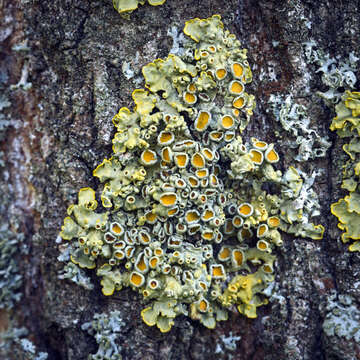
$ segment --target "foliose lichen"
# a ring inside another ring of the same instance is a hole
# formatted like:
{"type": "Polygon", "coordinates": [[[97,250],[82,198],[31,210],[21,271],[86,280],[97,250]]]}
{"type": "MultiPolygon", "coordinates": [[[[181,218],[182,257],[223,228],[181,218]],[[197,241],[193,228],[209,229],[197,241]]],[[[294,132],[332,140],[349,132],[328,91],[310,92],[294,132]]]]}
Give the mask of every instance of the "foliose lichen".
{"type": "Polygon", "coordinates": [[[335,293],[328,297],[327,307],[326,305],[327,314],[323,323],[323,329],[327,336],[334,336],[343,337],[348,340],[353,339],[358,343],[360,342],[360,312],[354,303],[354,299],[348,295],[338,295],[335,293]]]}
{"type": "Polygon", "coordinates": [[[62,270],[58,274],[59,279],[68,279],[71,281],[88,290],[93,290],[94,286],[91,281],[91,279],[87,275],[84,270],[80,268],[76,265],[74,263],[70,262],[70,258],[71,246],[65,248],[63,252],[59,255],[57,259],[62,262],[65,262],[66,264],[62,270]]]}
{"type": "Polygon", "coordinates": [[[22,295],[22,294],[19,290],[22,285],[22,276],[19,271],[19,267],[17,261],[17,254],[19,254],[19,250],[23,253],[22,241],[23,243],[24,235],[16,229],[10,229],[8,224],[5,223],[0,226],[0,309],[9,309],[13,307],[15,303],[19,301],[22,295]]]}
{"type": "Polygon", "coordinates": [[[275,168],[280,159],[274,145],[254,138],[246,144],[240,135],[248,123],[255,107],[254,96],[247,93],[244,88],[253,79],[246,55],[235,35],[224,29],[219,14],[207,19],[194,19],[187,22],[183,31],[189,38],[182,56],[171,54],[166,59],[158,59],[142,68],[146,88],[133,91],[134,111],[122,107],[112,120],[117,130],[113,140],[113,156],[104,160],[94,171],[94,175],[104,184],[100,197],[102,206],[98,209],[95,190],[88,188],[80,189],[78,203],[70,206],[60,236],[68,241],[71,261],[82,268],[95,269],[101,281],[103,295],[109,296],[127,286],[139,292],[149,304],[140,314],[148,326],[156,325],[163,333],[170,330],[177,315],[183,314],[199,321],[208,328],[214,328],[217,321],[227,320],[229,309],[236,307],[241,314],[254,319],[257,315],[257,308],[268,302],[262,292],[274,278],[275,255],[271,253],[283,243],[280,230],[299,236],[321,239],[325,228],[308,222],[307,200],[300,196],[308,193],[306,183],[297,169],[291,166],[284,174],[275,168]]]}
{"type": "Polygon", "coordinates": [[[331,205],[331,212],[339,219],[338,227],[345,231],[341,238],[344,243],[355,240],[349,247],[349,251],[360,251],[360,221],[360,191],[359,187],[360,165],[360,92],[354,92],[346,91],[342,97],[342,101],[336,106],[336,112],[337,116],[333,119],[329,129],[336,131],[341,138],[350,137],[350,142],[344,145],[343,149],[350,158],[343,167],[343,179],[341,187],[350,193],[337,202],[331,205]]]}
{"type": "Polygon", "coordinates": [[[269,98],[270,109],[277,121],[279,121],[284,130],[291,134],[296,140],[290,139],[282,144],[291,148],[297,149],[297,153],[294,157],[295,161],[303,162],[321,157],[324,157],[331,144],[327,136],[323,136],[317,133],[310,125],[311,119],[305,106],[301,104],[296,103],[292,95],[286,96],[271,94],[269,98]]]}
{"type": "Polygon", "coordinates": [[[234,351],[235,351],[237,346],[237,341],[241,340],[241,336],[237,336],[233,335],[232,331],[230,331],[228,337],[224,334],[219,337],[221,341],[221,342],[217,343],[215,351],[216,354],[222,354],[226,355],[229,360],[233,360],[233,354],[230,353],[234,351]]]}
{"type": "Polygon", "coordinates": [[[317,65],[318,69],[315,71],[321,73],[321,77],[322,83],[329,89],[325,92],[317,92],[318,95],[323,98],[326,103],[330,106],[339,103],[344,92],[344,90],[353,90],[357,81],[356,77],[357,67],[357,63],[360,59],[360,58],[356,56],[355,52],[350,52],[348,59],[342,59],[340,56],[332,57],[322,49],[316,45],[315,41],[311,40],[303,44],[304,52],[308,63],[311,64],[317,65]]]}
{"type": "MultiPolygon", "coordinates": [[[[4,85],[7,80],[7,74],[0,72],[0,141],[4,140],[6,136],[6,132],[8,128],[12,125],[10,120],[9,120],[4,112],[6,108],[10,107],[11,103],[6,93],[6,86],[4,85]]],[[[4,152],[0,150],[0,169],[5,166],[4,156],[4,152]]]]}
{"type": "Polygon", "coordinates": [[[121,351],[121,345],[118,344],[117,340],[125,324],[121,318],[121,314],[117,310],[109,313],[95,314],[92,321],[83,324],[81,328],[87,331],[90,335],[94,336],[99,347],[96,354],[90,354],[88,358],[90,360],[122,360],[121,351]]]}
{"type": "MultiPolygon", "coordinates": [[[[9,208],[13,202],[13,192],[9,184],[8,177],[9,175],[5,157],[3,158],[4,153],[0,150],[0,212],[2,216],[0,227],[0,309],[10,309],[14,307],[15,303],[19,301],[22,295],[20,291],[22,284],[22,276],[20,272],[19,262],[19,258],[24,255],[27,251],[24,244],[24,234],[20,231],[18,223],[9,215],[9,208]]],[[[0,71],[0,142],[4,142],[7,138],[7,131],[17,124],[10,117],[6,111],[11,105],[9,94],[9,90],[6,85],[8,78],[7,73],[0,71]]]]}
{"type": "MultiPolygon", "coordinates": [[[[122,15],[127,15],[131,13],[138,8],[139,5],[143,5],[147,2],[144,0],[113,0],[113,5],[116,10],[122,15]]],[[[164,4],[166,0],[147,0],[148,4],[154,6],[156,6],[164,4]]]]}
{"type": "Polygon", "coordinates": [[[11,328],[5,332],[0,332],[0,354],[1,358],[6,359],[10,356],[12,358],[16,358],[28,360],[44,360],[48,359],[48,353],[40,351],[39,352],[37,348],[27,337],[29,334],[28,330],[24,327],[20,328],[11,328]]]}

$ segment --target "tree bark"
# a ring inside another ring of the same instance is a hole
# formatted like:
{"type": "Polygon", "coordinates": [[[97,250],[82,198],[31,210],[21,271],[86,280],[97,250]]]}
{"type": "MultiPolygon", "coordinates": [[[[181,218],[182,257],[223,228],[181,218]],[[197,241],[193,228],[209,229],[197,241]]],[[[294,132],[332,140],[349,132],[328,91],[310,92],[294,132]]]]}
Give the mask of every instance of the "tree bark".
{"type": "MultiPolygon", "coordinates": [[[[323,327],[330,295],[350,295],[356,309],[360,296],[360,288],[356,285],[360,268],[360,256],[356,253],[350,253],[341,241],[336,218],[330,214],[330,205],[344,195],[341,189],[341,165],[346,159],[341,147],[344,142],[328,130],[335,108],[328,107],[315,93],[326,90],[316,65],[307,63],[303,44],[313,39],[317,47],[334,58],[347,59],[351,51],[359,56],[360,40],[359,23],[360,1],[255,0],[169,0],[162,6],[142,6],[132,14],[129,20],[122,18],[114,9],[110,0],[47,1],[39,0],[1,0],[0,6],[0,100],[1,117],[0,128],[4,165],[0,170],[1,196],[1,223],[6,224],[13,233],[24,233],[24,238],[13,256],[22,275],[21,300],[1,311],[0,326],[3,333],[12,328],[24,326],[28,329],[28,337],[40,351],[48,352],[48,359],[81,360],[96,352],[98,346],[93,337],[81,329],[81,325],[92,320],[95,313],[106,313],[119,310],[125,325],[117,340],[122,345],[121,356],[127,359],[360,359],[360,347],[354,338],[327,334],[323,327]],[[250,319],[233,312],[228,321],[218,323],[215,330],[210,330],[186,317],[178,317],[171,332],[164,334],[145,325],[139,316],[145,302],[129,288],[109,297],[103,296],[95,274],[90,274],[95,285],[94,290],[86,290],[67,280],[58,278],[64,264],[56,260],[60,253],[57,239],[68,206],[75,202],[80,188],[89,186],[96,189],[99,185],[91,173],[103,159],[111,155],[111,139],[115,131],[111,120],[121,106],[132,107],[131,90],[142,86],[141,67],[157,58],[166,57],[173,42],[167,31],[173,27],[181,31],[186,20],[197,17],[206,18],[219,13],[225,25],[247,49],[253,76],[248,92],[255,95],[257,107],[244,135],[247,140],[254,137],[275,143],[282,160],[281,169],[292,165],[308,174],[317,169],[322,169],[313,186],[320,199],[321,215],[313,221],[325,226],[324,240],[301,239],[284,234],[284,246],[278,249],[274,293],[269,304],[258,308],[258,318],[250,319]],[[305,106],[311,119],[310,127],[323,137],[328,136],[332,144],[325,157],[301,162],[294,160],[294,152],[285,145],[294,140],[289,132],[285,132],[269,108],[270,94],[287,96],[291,94],[297,103],[305,106]],[[125,76],[122,65],[127,61],[135,76],[125,76]],[[232,337],[235,345],[232,349],[225,341],[232,337]]],[[[2,354],[4,359],[31,358],[14,342],[17,351],[2,354]]]]}

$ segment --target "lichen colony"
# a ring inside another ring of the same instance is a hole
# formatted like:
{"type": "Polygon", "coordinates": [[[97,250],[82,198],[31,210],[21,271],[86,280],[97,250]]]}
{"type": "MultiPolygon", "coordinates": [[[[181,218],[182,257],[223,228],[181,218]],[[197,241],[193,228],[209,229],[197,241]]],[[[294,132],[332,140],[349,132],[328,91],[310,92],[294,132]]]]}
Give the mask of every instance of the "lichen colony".
{"type": "Polygon", "coordinates": [[[280,157],[274,145],[255,138],[247,143],[243,142],[241,134],[246,127],[255,107],[254,96],[246,93],[246,86],[253,78],[246,56],[247,52],[233,34],[224,29],[219,14],[207,19],[194,19],[187,22],[183,31],[189,38],[182,57],[170,54],[166,59],[157,59],[142,68],[146,88],[133,91],[134,109],[122,108],[112,120],[117,131],[113,139],[113,154],[94,170],[94,174],[103,184],[100,207],[92,188],[84,188],[79,191],[78,203],[70,206],[60,236],[68,241],[72,262],[82,268],[95,269],[101,280],[103,294],[109,296],[125,287],[130,287],[139,292],[149,304],[141,313],[144,322],[150,326],[155,325],[163,332],[170,331],[176,316],[183,314],[199,321],[208,328],[214,328],[217,321],[226,320],[230,309],[237,308],[240,313],[251,318],[256,317],[257,307],[268,302],[262,292],[274,278],[275,248],[283,243],[280,230],[299,236],[321,239],[324,227],[310,223],[305,209],[296,201],[302,192],[303,179],[295,168],[291,167],[282,174],[278,165],[280,157]]]}

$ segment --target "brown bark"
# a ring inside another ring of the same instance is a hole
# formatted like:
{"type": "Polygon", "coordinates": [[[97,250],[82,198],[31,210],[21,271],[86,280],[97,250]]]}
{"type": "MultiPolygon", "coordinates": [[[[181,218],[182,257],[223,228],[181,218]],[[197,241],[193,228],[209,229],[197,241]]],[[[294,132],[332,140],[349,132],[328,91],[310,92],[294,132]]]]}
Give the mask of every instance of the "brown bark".
{"type": "Polygon", "coordinates": [[[339,140],[328,129],[333,113],[314,93],[325,90],[315,66],[304,67],[303,43],[313,38],[318,46],[333,57],[347,58],[349,53],[360,48],[359,17],[360,5],[358,0],[340,1],[216,0],[169,0],[161,7],[142,6],[126,21],[113,9],[111,1],[93,0],[18,1],[2,0],[0,4],[0,54],[1,89],[12,105],[3,109],[3,115],[12,122],[3,132],[0,148],[5,154],[5,167],[1,170],[2,202],[1,223],[19,224],[28,253],[15,255],[23,277],[22,300],[11,310],[3,311],[0,320],[3,329],[13,326],[26,326],[31,340],[52,359],[84,360],[98,349],[94,339],[80,328],[83,323],[91,320],[95,313],[119,310],[126,324],[119,338],[123,359],[360,359],[359,345],[352,339],[326,335],[322,328],[328,296],[334,291],[360,299],[360,290],[355,285],[360,268],[360,255],[347,252],[347,246],[341,243],[336,220],[330,213],[330,204],[340,198],[341,162],[344,158],[339,140]],[[325,226],[326,232],[322,242],[285,236],[284,248],[278,249],[275,286],[277,296],[266,306],[259,308],[257,319],[248,319],[238,314],[232,314],[230,320],[218,324],[215,330],[209,330],[185,317],[179,318],[171,332],[164,335],[143,323],[139,315],[144,304],[140,296],[130,290],[124,290],[111,297],[103,297],[94,273],[95,289],[88,291],[57,276],[64,264],[57,261],[59,250],[56,241],[68,205],[75,201],[79,189],[86,186],[98,187],[91,171],[111,152],[111,140],[114,130],[111,119],[121,106],[131,106],[131,89],[136,89],[136,77],[127,80],[120,68],[125,59],[139,75],[142,66],[155,59],[167,55],[173,42],[166,32],[172,25],[181,30],[186,19],[208,17],[216,13],[221,14],[226,27],[232,31],[247,49],[254,76],[249,92],[255,95],[257,103],[256,111],[245,133],[245,139],[254,136],[277,144],[284,168],[294,164],[308,173],[317,168],[324,169],[314,185],[321,202],[321,216],[315,220],[325,226]],[[296,163],[287,147],[283,146],[288,136],[271,114],[266,111],[270,94],[291,94],[307,108],[312,120],[311,126],[322,136],[329,135],[333,144],[325,158],[296,163]],[[231,333],[242,338],[236,342],[236,350],[227,350],[221,338],[231,333]],[[11,89],[27,72],[32,86],[26,90],[21,86],[11,89]],[[15,51],[13,46],[25,41],[29,50],[15,51]],[[215,353],[218,344],[222,349],[222,353],[215,353]],[[272,68],[277,79],[271,79],[272,68]],[[284,135],[278,139],[276,131],[284,135]]]}

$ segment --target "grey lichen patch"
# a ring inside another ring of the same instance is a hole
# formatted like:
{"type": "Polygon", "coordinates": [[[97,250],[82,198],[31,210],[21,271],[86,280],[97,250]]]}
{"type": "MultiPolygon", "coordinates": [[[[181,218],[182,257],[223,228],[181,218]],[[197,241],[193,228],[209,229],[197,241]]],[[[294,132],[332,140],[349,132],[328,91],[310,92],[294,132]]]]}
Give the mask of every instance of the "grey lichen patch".
{"type": "Polygon", "coordinates": [[[320,169],[321,170],[314,170],[311,174],[307,174],[299,170],[299,172],[303,178],[304,182],[297,200],[297,204],[303,209],[303,215],[308,217],[307,221],[311,217],[319,216],[321,208],[320,209],[319,196],[315,191],[313,187],[316,177],[321,175],[324,172],[320,169]]]}
{"type": "Polygon", "coordinates": [[[30,82],[28,82],[29,72],[29,63],[26,61],[23,66],[21,76],[17,84],[13,85],[11,85],[10,89],[12,90],[21,89],[26,91],[32,88],[32,83],[30,82]]]}
{"type": "MultiPolygon", "coordinates": [[[[13,88],[9,85],[11,77],[3,59],[0,65],[0,145],[4,152],[0,151],[0,249],[0,309],[8,310],[13,308],[22,296],[21,289],[23,281],[23,276],[21,272],[21,268],[23,264],[22,260],[28,251],[24,243],[24,235],[20,229],[20,220],[14,218],[14,212],[19,213],[18,207],[25,207],[24,203],[20,203],[19,198],[24,195],[23,184],[21,184],[21,175],[17,172],[15,182],[12,177],[13,166],[17,167],[17,171],[23,170],[22,163],[19,159],[16,146],[16,140],[10,145],[10,132],[19,128],[22,124],[20,121],[13,118],[12,109],[14,98],[13,88]]],[[[29,85],[26,80],[28,75],[29,64],[25,63],[18,86],[26,89],[29,85]]],[[[23,51],[24,46],[18,45],[19,49],[14,45],[14,51],[23,51]]],[[[11,17],[4,19],[4,23],[10,22],[11,17]]],[[[22,157],[26,156],[24,148],[21,151],[22,157]]]]}
{"type": "Polygon", "coordinates": [[[19,271],[20,271],[18,263],[17,254],[24,251],[22,243],[24,238],[23,234],[19,232],[17,228],[11,229],[8,224],[5,223],[0,226],[0,309],[9,309],[13,307],[15,303],[19,301],[22,295],[20,291],[22,284],[22,276],[19,271]]]}
{"type": "Polygon", "coordinates": [[[178,26],[177,28],[174,24],[168,28],[167,35],[171,37],[173,42],[172,47],[169,52],[171,54],[178,55],[176,56],[181,56],[183,55],[185,51],[184,44],[186,43],[186,39],[182,31],[179,31],[178,26]]]}
{"type": "Polygon", "coordinates": [[[359,343],[360,343],[360,312],[352,296],[333,293],[328,299],[326,308],[327,314],[323,323],[323,330],[327,336],[333,336],[344,337],[347,341],[352,339],[359,343]]]}
{"type": "Polygon", "coordinates": [[[137,87],[138,87],[142,86],[143,82],[143,78],[141,74],[140,57],[140,52],[136,50],[135,56],[134,58],[126,60],[123,61],[121,67],[122,73],[127,80],[131,80],[133,84],[137,87]]]}
{"type": "Polygon", "coordinates": [[[293,139],[286,140],[284,145],[292,149],[297,149],[297,153],[294,157],[295,160],[302,162],[325,156],[327,151],[331,144],[327,136],[318,133],[311,125],[311,119],[305,106],[296,102],[294,98],[291,94],[286,96],[271,94],[269,100],[270,108],[273,115],[277,121],[279,121],[283,129],[287,132],[291,134],[293,139]]]}
{"type": "Polygon", "coordinates": [[[113,93],[110,88],[110,83],[108,78],[109,74],[107,67],[105,63],[100,61],[93,67],[94,75],[94,88],[93,92],[94,102],[94,109],[95,117],[94,121],[96,126],[98,130],[98,141],[102,144],[106,144],[110,141],[111,137],[111,128],[108,123],[108,119],[112,116],[111,115],[115,110],[114,104],[116,104],[116,98],[112,95],[113,93]]]}
{"type": "Polygon", "coordinates": [[[121,360],[122,358],[121,353],[122,347],[119,343],[119,336],[124,329],[125,324],[119,311],[113,311],[109,313],[95,314],[91,322],[85,323],[80,327],[94,337],[99,346],[96,354],[90,354],[88,357],[89,360],[121,360]]]}
{"type": "Polygon", "coordinates": [[[351,51],[347,59],[342,58],[339,56],[332,57],[322,49],[318,47],[314,40],[311,40],[303,44],[305,57],[308,64],[314,64],[319,68],[315,71],[321,73],[321,77],[322,83],[329,89],[325,92],[318,92],[317,94],[323,98],[329,105],[333,105],[339,102],[345,90],[350,90],[354,89],[357,81],[355,73],[356,74],[358,66],[357,64],[360,59],[359,54],[351,51]]]}
{"type": "Polygon", "coordinates": [[[122,70],[123,74],[127,80],[129,80],[135,76],[135,74],[134,70],[131,69],[131,64],[129,62],[123,61],[122,66],[122,70]]]}
{"type": "Polygon", "coordinates": [[[61,255],[58,258],[59,261],[67,262],[63,269],[58,275],[59,279],[68,279],[82,287],[88,290],[92,290],[95,286],[91,283],[91,279],[86,275],[85,271],[80,268],[74,264],[68,261],[70,260],[70,248],[65,248],[61,255]]]}
{"type": "MultiPolygon", "coordinates": [[[[5,110],[11,106],[11,103],[6,92],[6,88],[4,84],[6,83],[7,79],[7,74],[0,71],[0,141],[3,141],[5,138],[7,129],[11,126],[11,122],[8,117],[5,113],[4,110],[5,110]]],[[[3,157],[4,153],[0,150],[0,168],[5,166],[5,163],[3,157]]]]}
{"type": "MultiPolygon", "coordinates": [[[[21,275],[18,261],[19,253],[24,253],[24,249],[23,244],[24,236],[19,230],[17,222],[12,226],[4,217],[0,226],[0,309],[11,309],[20,299],[22,295],[20,291],[22,284],[22,275],[21,275]]],[[[8,184],[8,179],[9,175],[5,160],[3,157],[3,152],[0,151],[0,213],[4,215],[6,210],[10,205],[12,201],[8,184]]],[[[0,81],[0,90],[5,90],[0,99],[0,141],[5,141],[7,130],[15,124],[8,116],[5,111],[11,104],[4,87],[0,81]]]]}
{"type": "MultiPolygon", "coordinates": [[[[284,294],[284,290],[281,287],[279,282],[278,282],[276,278],[275,281],[269,284],[267,288],[264,289],[263,293],[269,298],[269,302],[275,304],[279,309],[282,318],[286,318],[288,309],[287,310],[286,302],[287,302],[286,298],[286,294],[284,294]]],[[[268,316],[264,316],[262,319],[262,323],[265,324],[270,322],[273,320],[268,316]]]]}
{"type": "Polygon", "coordinates": [[[12,359],[19,358],[17,359],[36,360],[44,360],[48,359],[48,353],[40,351],[37,348],[29,338],[27,338],[29,332],[26,328],[22,327],[23,328],[12,328],[7,331],[0,334],[0,357],[3,359],[12,359]]]}
{"type": "Polygon", "coordinates": [[[235,354],[231,352],[233,352],[236,350],[238,341],[242,340],[241,339],[241,336],[236,336],[231,330],[228,335],[222,334],[219,338],[220,340],[216,345],[215,353],[220,357],[225,356],[227,357],[225,358],[230,360],[234,359],[235,354]]]}

